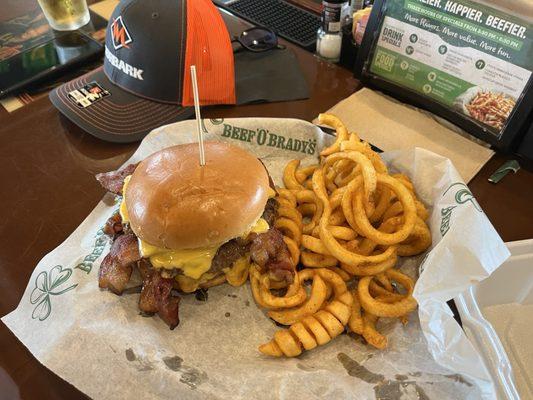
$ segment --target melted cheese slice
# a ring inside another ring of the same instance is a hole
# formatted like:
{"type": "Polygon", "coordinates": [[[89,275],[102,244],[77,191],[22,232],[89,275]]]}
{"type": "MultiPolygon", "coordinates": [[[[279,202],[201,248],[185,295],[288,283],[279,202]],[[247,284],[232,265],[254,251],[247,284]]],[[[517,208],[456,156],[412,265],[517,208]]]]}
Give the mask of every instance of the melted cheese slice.
{"type": "MultiPolygon", "coordinates": [[[[139,239],[139,244],[140,252],[142,256],[149,259],[154,268],[160,268],[171,269],[178,268],[182,270],[184,275],[194,279],[198,279],[206,272],[210,269],[212,260],[220,246],[192,249],[173,250],[157,247],[139,239]]],[[[249,231],[242,236],[246,237],[250,232],[261,233],[268,231],[269,227],[268,223],[261,217],[249,231]]]]}
{"type": "Polygon", "coordinates": [[[269,226],[266,220],[262,218],[259,218],[255,224],[253,225],[249,231],[244,233],[244,234],[240,237],[245,238],[251,233],[255,233],[260,234],[258,233],[263,233],[269,230],[269,226]]]}
{"type": "Polygon", "coordinates": [[[140,251],[142,256],[149,259],[154,268],[162,268],[169,269],[180,268],[186,276],[195,279],[199,279],[201,275],[208,271],[210,268],[212,260],[216,253],[219,246],[208,248],[172,250],[161,248],[151,245],[139,239],[139,243],[140,251]]]}
{"type": "MultiPolygon", "coordinates": [[[[155,246],[148,243],[138,238],[141,256],[149,259],[154,268],[174,269],[178,268],[182,270],[184,275],[194,279],[198,279],[211,268],[212,260],[220,246],[192,249],[172,250],[155,246]]],[[[263,218],[259,218],[249,231],[244,233],[241,237],[245,237],[252,233],[263,233],[269,230],[269,224],[263,218]]],[[[129,176],[124,179],[123,195],[119,210],[121,217],[124,222],[129,222],[128,212],[126,207],[125,198],[126,188],[131,176],[129,176]]]]}
{"type": "Polygon", "coordinates": [[[125,194],[127,186],[131,178],[131,175],[129,175],[124,178],[124,182],[122,190],[123,195],[122,196],[122,200],[120,204],[119,211],[119,213],[123,222],[129,223],[129,217],[126,206],[125,199],[125,194]]]}
{"type": "Polygon", "coordinates": [[[244,256],[235,261],[229,268],[224,268],[223,271],[225,274],[227,282],[231,285],[235,287],[242,286],[249,276],[247,272],[250,265],[250,260],[249,256],[244,256]]]}

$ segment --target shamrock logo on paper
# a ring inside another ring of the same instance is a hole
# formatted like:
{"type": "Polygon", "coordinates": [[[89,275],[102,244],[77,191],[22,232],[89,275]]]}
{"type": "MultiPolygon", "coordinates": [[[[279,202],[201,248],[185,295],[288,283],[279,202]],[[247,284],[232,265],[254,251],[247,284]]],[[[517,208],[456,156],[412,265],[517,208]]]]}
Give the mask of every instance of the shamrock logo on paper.
{"type": "Polygon", "coordinates": [[[446,207],[441,210],[441,220],[440,231],[443,238],[450,228],[451,224],[451,219],[453,210],[459,205],[465,204],[469,202],[475,207],[477,211],[482,212],[482,210],[479,204],[476,200],[471,192],[465,184],[461,182],[456,182],[449,186],[443,194],[442,197],[446,195],[451,188],[459,186],[459,189],[455,192],[454,199],[457,204],[452,206],[446,207]]]}
{"type": "MultiPolygon", "coordinates": [[[[220,125],[224,122],[224,118],[216,118],[214,119],[210,119],[210,122],[214,125],[220,125]]],[[[209,132],[205,124],[205,120],[203,119],[201,119],[201,123],[203,131],[206,134],[210,133],[209,132]]]]}
{"type": "Polygon", "coordinates": [[[211,123],[214,125],[220,125],[224,122],[224,118],[216,118],[214,119],[210,119],[211,123]]]}
{"type": "Polygon", "coordinates": [[[452,187],[459,186],[460,188],[455,194],[455,201],[459,204],[464,204],[470,202],[475,207],[477,211],[482,212],[482,210],[479,204],[469,189],[464,183],[460,182],[456,182],[449,187],[443,194],[443,198],[452,187]]]}
{"type": "Polygon", "coordinates": [[[69,279],[72,274],[72,269],[68,268],[64,268],[59,265],[55,265],[49,272],[43,271],[39,273],[36,279],[34,288],[30,296],[30,303],[36,305],[32,314],[32,319],[38,319],[43,322],[50,314],[52,310],[51,296],[57,296],[75,288],[78,284],[75,284],[65,288],[60,287],[69,279]]]}

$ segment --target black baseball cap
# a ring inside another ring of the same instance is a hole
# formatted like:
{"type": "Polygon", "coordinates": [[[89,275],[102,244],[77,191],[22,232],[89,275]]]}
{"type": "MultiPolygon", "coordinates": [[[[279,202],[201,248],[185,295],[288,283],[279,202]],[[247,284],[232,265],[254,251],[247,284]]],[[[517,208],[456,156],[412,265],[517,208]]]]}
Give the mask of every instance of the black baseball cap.
{"type": "Polygon", "coordinates": [[[210,0],[122,0],[115,9],[108,24],[106,35],[104,66],[67,83],[52,91],[49,96],[54,106],[73,122],[91,134],[101,139],[114,142],[133,142],[141,139],[153,129],[161,125],[190,118],[194,113],[190,66],[196,65],[201,105],[236,103],[233,51],[229,34],[219,12],[210,0]]]}

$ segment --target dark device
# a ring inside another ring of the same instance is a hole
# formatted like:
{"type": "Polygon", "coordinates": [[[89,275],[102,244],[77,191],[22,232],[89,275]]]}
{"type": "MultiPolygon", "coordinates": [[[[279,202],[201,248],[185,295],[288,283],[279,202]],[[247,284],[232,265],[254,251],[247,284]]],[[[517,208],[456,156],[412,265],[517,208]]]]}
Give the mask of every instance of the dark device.
{"type": "Polygon", "coordinates": [[[397,2],[390,0],[375,0],[362,43],[357,55],[354,71],[354,75],[366,85],[377,88],[405,102],[430,111],[446,119],[502,151],[515,151],[521,146],[521,152],[525,154],[524,146],[528,147],[531,155],[533,143],[520,145],[521,141],[533,142],[523,136],[530,127],[533,110],[532,39],[533,27],[515,15],[510,15],[482,4],[464,0],[457,0],[465,7],[475,8],[471,14],[472,20],[461,19],[446,7],[447,2],[432,2],[433,6],[428,6],[426,1],[412,0],[397,2]],[[483,104],[485,94],[507,97],[512,106],[505,119],[494,126],[491,111],[487,112],[478,104],[483,104]],[[496,30],[504,24],[491,23],[497,19],[518,25],[510,34],[496,30]],[[514,85],[514,95],[506,95],[506,87],[503,83],[509,87],[514,85]],[[508,59],[501,57],[500,50],[509,54],[508,59]],[[519,84],[514,79],[521,73],[519,84]],[[471,44],[466,44],[464,40],[472,40],[471,44]],[[466,68],[470,71],[468,76],[465,72],[466,68]],[[477,80],[484,83],[472,83],[477,80]],[[512,45],[520,46],[513,49],[512,45]]]}
{"type": "Polygon", "coordinates": [[[0,62],[0,96],[3,96],[28,84],[62,71],[72,66],[97,56],[103,52],[103,45],[82,33],[74,31],[65,34],[61,34],[50,41],[46,42],[0,62]]]}
{"type": "Polygon", "coordinates": [[[271,29],[283,38],[304,48],[311,51],[315,51],[317,32],[320,22],[319,16],[303,9],[281,0],[213,0],[216,5],[256,25],[266,27],[271,29]]]}
{"type": "Polygon", "coordinates": [[[517,146],[516,153],[521,159],[521,163],[526,167],[531,170],[533,170],[533,114],[531,114],[527,123],[526,124],[526,131],[519,145],[517,146]]]}

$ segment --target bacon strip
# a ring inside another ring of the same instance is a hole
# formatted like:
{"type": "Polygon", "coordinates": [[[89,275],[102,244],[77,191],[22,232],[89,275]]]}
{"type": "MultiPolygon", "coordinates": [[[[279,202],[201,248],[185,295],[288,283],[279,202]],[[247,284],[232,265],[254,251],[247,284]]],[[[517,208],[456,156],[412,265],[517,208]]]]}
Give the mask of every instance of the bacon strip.
{"type": "Polygon", "coordinates": [[[267,232],[256,235],[253,239],[250,249],[250,253],[253,261],[260,266],[263,271],[268,271],[274,279],[282,281],[291,282],[294,280],[295,268],[291,261],[290,254],[280,231],[275,228],[271,228],[267,232]]]}
{"type": "Polygon", "coordinates": [[[138,267],[143,277],[143,285],[139,301],[139,308],[144,312],[152,314],[157,313],[163,321],[168,324],[171,330],[175,328],[179,323],[179,303],[181,298],[172,294],[173,284],[174,279],[167,279],[162,277],[158,270],[138,267]]]}
{"type": "Polygon", "coordinates": [[[97,181],[108,191],[115,194],[122,195],[122,190],[124,183],[124,178],[132,174],[136,168],[138,164],[130,164],[120,170],[97,174],[96,177],[97,181]]]}
{"type": "Polygon", "coordinates": [[[103,228],[103,233],[113,238],[122,233],[124,228],[122,223],[122,219],[120,213],[117,211],[107,220],[103,228]]]}
{"type": "Polygon", "coordinates": [[[275,222],[277,215],[277,211],[278,205],[277,201],[273,198],[269,198],[267,202],[265,208],[261,218],[265,219],[269,226],[273,226],[275,222]]]}
{"type": "Polygon", "coordinates": [[[131,234],[122,234],[115,238],[109,253],[104,259],[101,264],[98,276],[100,288],[106,288],[117,294],[121,294],[129,281],[132,273],[132,264],[141,258],[139,253],[137,239],[135,235],[131,234]]]}
{"type": "MultiPolygon", "coordinates": [[[[127,224],[123,224],[119,213],[116,213],[108,219],[104,228],[105,233],[114,239],[110,252],[104,259],[100,267],[99,276],[99,286],[110,290],[118,295],[122,294],[131,277],[133,264],[136,263],[143,280],[142,288],[139,300],[139,307],[141,311],[151,314],[157,313],[163,321],[169,325],[170,329],[174,329],[179,323],[179,305],[181,298],[172,292],[176,282],[174,278],[164,278],[159,270],[154,269],[148,260],[141,258],[138,248],[137,238],[130,230],[127,224]]],[[[294,278],[295,270],[282,235],[277,229],[273,228],[262,234],[251,234],[246,239],[236,238],[221,246],[213,260],[212,271],[228,267],[236,260],[249,252],[253,260],[264,270],[269,272],[274,279],[292,282],[294,278]]],[[[263,216],[271,225],[277,213],[275,201],[268,201],[263,216]]],[[[112,183],[111,191],[115,192],[119,185],[117,175],[105,182],[112,183]]],[[[132,170],[122,175],[126,176],[132,172],[136,166],[130,165],[121,171],[132,170]]],[[[123,180],[119,183],[122,189],[123,180]]]]}

